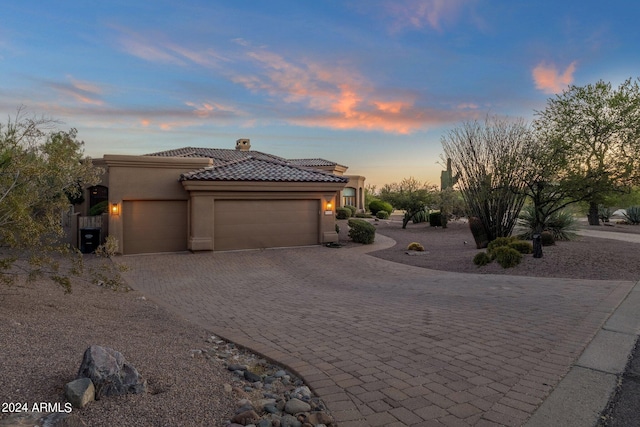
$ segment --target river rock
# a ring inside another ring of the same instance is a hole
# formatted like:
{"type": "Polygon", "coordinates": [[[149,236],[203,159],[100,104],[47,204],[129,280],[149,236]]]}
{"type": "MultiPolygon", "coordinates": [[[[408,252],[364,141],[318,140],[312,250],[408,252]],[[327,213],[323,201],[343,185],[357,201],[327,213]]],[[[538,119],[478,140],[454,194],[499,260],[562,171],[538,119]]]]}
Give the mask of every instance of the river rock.
{"type": "Polygon", "coordinates": [[[286,413],[293,415],[302,412],[308,412],[311,408],[309,404],[297,398],[293,398],[286,402],[284,409],[286,413]]]}

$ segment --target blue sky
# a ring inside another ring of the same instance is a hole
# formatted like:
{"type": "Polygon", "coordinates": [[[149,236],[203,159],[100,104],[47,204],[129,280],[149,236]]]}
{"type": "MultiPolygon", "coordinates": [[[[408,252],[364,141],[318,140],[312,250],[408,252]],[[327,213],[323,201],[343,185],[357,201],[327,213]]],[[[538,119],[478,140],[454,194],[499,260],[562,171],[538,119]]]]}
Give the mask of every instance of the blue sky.
{"type": "Polygon", "coordinates": [[[88,2],[24,0],[4,4],[0,16],[0,111],[5,119],[23,105],[29,112],[62,120],[62,129],[77,128],[89,156],[100,157],[104,154],[141,154],[186,146],[233,148],[237,138],[250,138],[253,149],[289,158],[325,158],[349,166],[348,173],[367,176],[367,183],[379,186],[411,176],[435,184],[439,183],[441,136],[464,120],[484,117],[488,113],[533,119],[535,110],[543,109],[548,99],[572,84],[583,85],[602,79],[615,85],[640,75],[640,2],[630,1],[367,0],[209,1],[177,0],[88,2]]]}

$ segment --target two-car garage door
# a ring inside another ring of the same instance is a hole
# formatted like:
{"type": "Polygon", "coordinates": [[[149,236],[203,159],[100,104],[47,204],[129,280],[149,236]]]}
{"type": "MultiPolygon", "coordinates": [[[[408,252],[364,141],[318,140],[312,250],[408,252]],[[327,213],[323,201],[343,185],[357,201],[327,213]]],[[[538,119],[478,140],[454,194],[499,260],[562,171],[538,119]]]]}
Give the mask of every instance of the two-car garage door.
{"type": "MultiPolygon", "coordinates": [[[[219,200],[214,201],[213,223],[214,250],[230,250],[310,245],[319,244],[319,214],[320,204],[318,200],[219,200]]],[[[188,245],[188,212],[187,201],[124,201],[122,210],[123,230],[123,253],[128,254],[185,251],[188,245]]]]}
{"type": "Polygon", "coordinates": [[[216,200],[214,204],[214,250],[227,250],[312,245],[319,243],[319,200],[216,200]]]}

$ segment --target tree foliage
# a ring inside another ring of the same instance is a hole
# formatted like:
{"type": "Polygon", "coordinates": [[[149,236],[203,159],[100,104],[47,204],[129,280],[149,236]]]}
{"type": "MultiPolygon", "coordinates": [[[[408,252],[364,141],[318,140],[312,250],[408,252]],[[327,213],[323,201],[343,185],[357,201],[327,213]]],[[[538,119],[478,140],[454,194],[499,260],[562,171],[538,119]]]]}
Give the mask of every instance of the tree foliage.
{"type": "Polygon", "coordinates": [[[407,223],[419,212],[423,211],[432,202],[435,189],[430,187],[425,183],[419,181],[412,177],[403,179],[400,183],[385,184],[380,191],[379,195],[380,199],[391,204],[395,209],[404,210],[403,222],[402,229],[406,228],[407,223]]]}
{"type": "Polygon", "coordinates": [[[549,169],[539,171],[540,175],[531,181],[530,189],[540,200],[549,202],[540,213],[549,215],[561,209],[563,204],[584,200],[589,203],[589,224],[598,225],[598,204],[602,203],[614,192],[627,192],[640,182],[640,88],[638,80],[627,79],[616,90],[608,83],[601,81],[581,87],[573,86],[548,101],[546,109],[536,113],[535,130],[542,149],[536,153],[543,158],[541,163],[549,169]]]}
{"type": "MultiPolygon", "coordinates": [[[[11,283],[16,273],[27,271],[31,277],[46,273],[54,280],[65,286],[69,284],[68,275],[61,271],[58,254],[68,254],[72,251],[63,242],[62,213],[68,209],[70,198],[77,197],[81,188],[78,183],[92,185],[98,182],[98,171],[89,160],[83,158],[83,142],[78,140],[76,130],[60,131],[55,129],[56,122],[47,118],[27,117],[20,108],[14,118],[9,117],[6,125],[0,124],[0,248],[2,252],[2,261],[0,265],[0,280],[11,283]]],[[[69,271],[76,271],[79,265],[73,264],[69,271]]]]}
{"type": "Polygon", "coordinates": [[[441,140],[446,158],[451,160],[451,167],[457,179],[457,184],[464,200],[469,215],[478,218],[482,224],[488,241],[501,237],[510,236],[525,200],[524,183],[528,181],[530,172],[526,155],[526,149],[532,141],[532,135],[529,126],[521,119],[512,119],[487,116],[484,121],[468,121],[449,131],[441,140]]]}

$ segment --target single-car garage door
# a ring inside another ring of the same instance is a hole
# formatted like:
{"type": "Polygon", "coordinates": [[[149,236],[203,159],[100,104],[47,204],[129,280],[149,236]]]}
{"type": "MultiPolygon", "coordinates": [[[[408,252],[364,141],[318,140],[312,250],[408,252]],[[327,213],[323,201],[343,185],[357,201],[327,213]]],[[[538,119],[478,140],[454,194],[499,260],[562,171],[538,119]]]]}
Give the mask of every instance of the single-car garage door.
{"type": "Polygon", "coordinates": [[[320,205],[318,200],[216,200],[214,204],[214,250],[228,250],[313,245],[319,243],[319,213],[320,205]]]}
{"type": "Polygon", "coordinates": [[[122,210],[123,228],[123,253],[128,254],[166,252],[183,251],[187,250],[187,201],[124,201],[122,210]]]}

